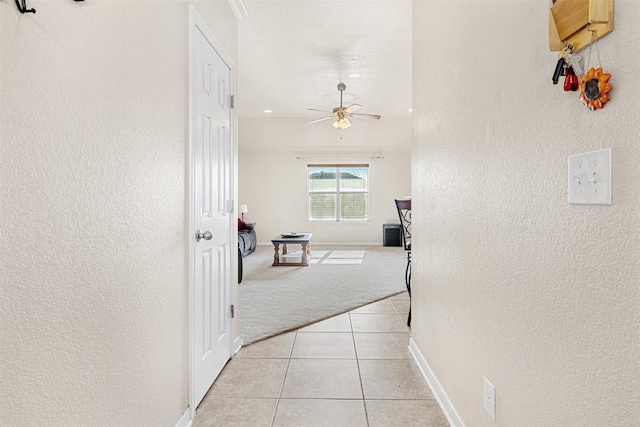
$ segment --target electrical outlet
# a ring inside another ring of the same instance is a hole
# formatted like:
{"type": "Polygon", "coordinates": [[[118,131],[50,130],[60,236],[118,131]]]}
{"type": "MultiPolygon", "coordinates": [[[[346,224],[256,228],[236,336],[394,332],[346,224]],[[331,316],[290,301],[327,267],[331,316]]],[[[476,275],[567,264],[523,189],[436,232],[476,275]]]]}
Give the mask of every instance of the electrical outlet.
{"type": "Polygon", "coordinates": [[[483,377],[483,383],[484,387],[483,394],[483,402],[485,410],[494,421],[495,419],[496,397],[495,387],[490,383],[486,377],[483,377]]]}

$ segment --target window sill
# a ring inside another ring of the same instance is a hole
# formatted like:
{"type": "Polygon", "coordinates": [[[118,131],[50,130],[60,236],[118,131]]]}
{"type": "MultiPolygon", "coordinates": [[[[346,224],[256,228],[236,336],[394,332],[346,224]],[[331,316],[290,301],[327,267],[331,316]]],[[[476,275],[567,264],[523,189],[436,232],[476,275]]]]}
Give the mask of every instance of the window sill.
{"type": "Polygon", "coordinates": [[[345,220],[341,221],[327,220],[307,220],[307,223],[317,225],[368,225],[372,223],[370,220],[345,220]]]}

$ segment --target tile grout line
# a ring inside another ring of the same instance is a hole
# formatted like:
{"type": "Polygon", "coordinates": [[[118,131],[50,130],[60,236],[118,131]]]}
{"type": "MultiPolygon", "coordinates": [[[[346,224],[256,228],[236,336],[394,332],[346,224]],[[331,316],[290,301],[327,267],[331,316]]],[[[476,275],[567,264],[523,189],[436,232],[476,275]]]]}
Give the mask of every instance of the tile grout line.
{"type": "Polygon", "coordinates": [[[351,328],[352,341],[354,346],[355,358],[357,366],[360,385],[361,386],[362,400],[363,405],[365,413],[365,419],[368,427],[369,425],[369,421],[367,408],[362,380],[362,378],[359,361],[356,343],[355,340],[355,333],[353,329],[353,325],[351,321],[351,313],[349,313],[349,320],[351,328]]]}
{"type": "MultiPolygon", "coordinates": [[[[403,319],[403,318],[398,310],[392,302],[392,306],[394,307],[395,312],[397,316],[401,321],[403,325],[409,334],[410,334],[410,328],[407,324],[405,319],[403,319]]],[[[408,312],[407,315],[408,317],[408,312]]]]}
{"type": "MultiPolygon", "coordinates": [[[[401,315],[398,309],[392,301],[391,303],[398,317],[400,317],[400,318],[408,332],[410,333],[410,328],[407,324],[406,321],[401,315]]],[[[408,313],[405,314],[408,316],[408,313]]],[[[409,298],[409,302],[410,304],[410,300],[409,298]]]]}
{"type": "Polygon", "coordinates": [[[390,330],[386,331],[358,331],[358,333],[402,333],[406,332],[410,334],[410,330],[398,312],[394,308],[394,313],[352,313],[358,315],[388,315],[393,316],[400,321],[403,331],[394,331],[390,330]]]}
{"type": "Polygon", "coordinates": [[[293,342],[291,346],[287,360],[287,366],[285,370],[285,374],[283,378],[281,388],[277,400],[272,419],[271,423],[271,427],[275,426],[274,425],[282,394],[286,380],[290,363],[292,358],[291,358],[297,337],[298,331],[296,328],[293,342]]]}

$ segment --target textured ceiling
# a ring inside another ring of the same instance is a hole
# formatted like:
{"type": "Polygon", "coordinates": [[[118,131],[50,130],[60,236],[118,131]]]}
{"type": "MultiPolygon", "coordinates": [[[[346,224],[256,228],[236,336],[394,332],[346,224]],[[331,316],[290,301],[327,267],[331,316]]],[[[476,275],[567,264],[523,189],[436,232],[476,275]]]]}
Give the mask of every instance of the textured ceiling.
{"type": "Polygon", "coordinates": [[[412,4],[410,0],[261,0],[245,2],[249,16],[239,23],[238,85],[239,117],[265,117],[264,109],[273,110],[272,116],[289,117],[323,117],[322,113],[309,112],[307,108],[330,110],[340,104],[337,84],[342,81],[348,86],[344,94],[344,106],[356,102],[364,107],[358,112],[388,116],[407,116],[411,107],[411,16],[412,4]],[[361,78],[351,78],[347,76],[358,73],[361,78]]]}

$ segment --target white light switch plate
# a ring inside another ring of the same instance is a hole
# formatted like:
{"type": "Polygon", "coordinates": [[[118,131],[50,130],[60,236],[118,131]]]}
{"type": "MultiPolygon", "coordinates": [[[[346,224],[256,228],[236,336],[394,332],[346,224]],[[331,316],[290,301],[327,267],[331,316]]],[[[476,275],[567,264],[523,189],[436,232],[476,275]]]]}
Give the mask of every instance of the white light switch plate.
{"type": "Polygon", "coordinates": [[[611,205],[612,201],[611,178],[611,148],[574,155],[568,157],[568,198],[570,204],[605,205],[611,205]]]}

